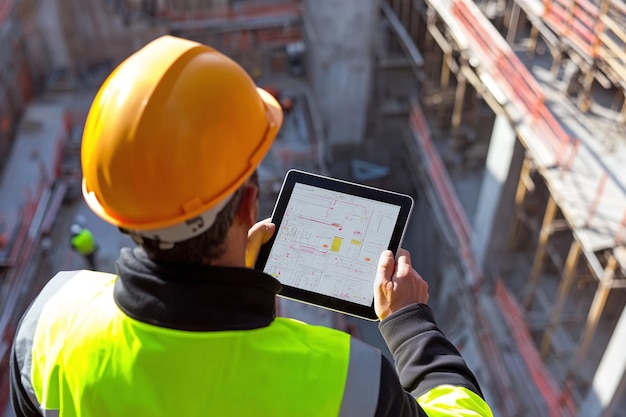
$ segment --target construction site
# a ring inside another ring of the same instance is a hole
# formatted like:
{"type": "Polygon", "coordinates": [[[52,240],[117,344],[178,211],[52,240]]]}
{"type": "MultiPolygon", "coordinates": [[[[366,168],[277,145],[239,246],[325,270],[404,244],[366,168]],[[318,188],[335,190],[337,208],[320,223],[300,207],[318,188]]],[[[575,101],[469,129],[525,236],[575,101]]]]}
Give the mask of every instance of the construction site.
{"type": "MultiPolygon", "coordinates": [[[[98,87],[120,62],[156,37],[169,34],[205,43],[228,55],[245,68],[258,85],[270,91],[284,107],[285,119],[280,133],[259,170],[262,217],[269,217],[286,171],[296,168],[412,195],[416,204],[402,245],[411,252],[414,267],[430,285],[430,304],[443,331],[461,352],[480,383],[495,416],[602,417],[626,415],[626,2],[617,0],[0,0],[0,345],[0,414],[12,416],[8,393],[9,351],[18,321],[34,297],[57,271],[88,268],[83,259],[71,250],[69,230],[78,215],[85,219],[99,243],[98,269],[112,273],[121,248],[133,242],[89,211],[81,196],[80,143],[85,118],[98,87]]],[[[343,330],[387,352],[377,324],[280,298],[277,314],[343,330]]]]}

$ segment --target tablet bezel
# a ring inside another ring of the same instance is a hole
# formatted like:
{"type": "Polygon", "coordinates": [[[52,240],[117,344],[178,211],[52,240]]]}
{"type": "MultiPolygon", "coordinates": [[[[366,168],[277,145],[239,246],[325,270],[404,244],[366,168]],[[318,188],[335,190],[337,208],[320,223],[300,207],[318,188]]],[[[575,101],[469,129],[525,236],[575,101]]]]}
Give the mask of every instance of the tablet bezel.
{"type": "MultiPolygon", "coordinates": [[[[261,248],[254,268],[263,271],[276,238],[290,198],[296,184],[299,183],[343,193],[399,206],[400,209],[388,247],[395,255],[402,242],[413,207],[414,201],[411,196],[355,183],[298,170],[292,169],[287,172],[271,216],[272,221],[276,226],[274,236],[265,244],[261,248]]],[[[313,292],[281,283],[283,288],[278,295],[282,297],[322,307],[331,310],[373,321],[379,320],[374,310],[373,299],[371,305],[367,306],[326,295],[313,292]]]]}

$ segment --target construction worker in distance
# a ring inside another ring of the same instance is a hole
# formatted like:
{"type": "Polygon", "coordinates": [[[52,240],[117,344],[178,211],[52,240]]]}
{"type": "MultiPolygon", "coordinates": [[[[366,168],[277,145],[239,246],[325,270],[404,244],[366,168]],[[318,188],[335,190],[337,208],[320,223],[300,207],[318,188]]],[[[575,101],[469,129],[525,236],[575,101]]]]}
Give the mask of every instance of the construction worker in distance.
{"type": "Polygon", "coordinates": [[[390,250],[381,254],[375,280],[375,305],[381,332],[396,360],[396,369],[381,352],[341,331],[275,316],[275,300],[281,284],[272,277],[252,268],[261,245],[272,237],[276,226],[266,221],[257,222],[259,193],[256,171],[282,124],[282,112],[274,97],[259,88],[238,64],[210,47],[166,35],[146,45],[115,69],[97,93],[86,120],[82,146],[83,195],[94,213],[131,235],[137,247],[123,249],[117,262],[117,275],[92,271],[59,272],[45,287],[22,318],[11,352],[11,392],[16,416],[275,416],[492,416],[477,381],[457,350],[438,328],[428,305],[428,285],[411,266],[410,253],[400,249],[395,260],[390,250]]]}
{"type": "Polygon", "coordinates": [[[70,228],[71,236],[70,242],[72,249],[84,257],[87,262],[90,269],[95,270],[96,268],[96,254],[98,246],[93,235],[89,229],[75,222],[70,228]]]}

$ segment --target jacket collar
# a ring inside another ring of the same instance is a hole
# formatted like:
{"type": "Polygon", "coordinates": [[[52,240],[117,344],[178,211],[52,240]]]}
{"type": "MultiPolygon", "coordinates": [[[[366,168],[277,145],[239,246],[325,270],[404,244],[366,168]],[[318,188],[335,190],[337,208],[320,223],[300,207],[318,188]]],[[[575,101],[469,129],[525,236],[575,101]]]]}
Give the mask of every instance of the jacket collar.
{"type": "Polygon", "coordinates": [[[280,283],[272,277],[262,272],[246,268],[237,268],[188,265],[158,264],[150,260],[140,246],[133,249],[124,248],[116,264],[119,277],[115,284],[114,299],[121,310],[134,319],[157,326],[175,329],[193,331],[242,330],[268,326],[275,318],[275,297],[281,288],[280,283]]]}

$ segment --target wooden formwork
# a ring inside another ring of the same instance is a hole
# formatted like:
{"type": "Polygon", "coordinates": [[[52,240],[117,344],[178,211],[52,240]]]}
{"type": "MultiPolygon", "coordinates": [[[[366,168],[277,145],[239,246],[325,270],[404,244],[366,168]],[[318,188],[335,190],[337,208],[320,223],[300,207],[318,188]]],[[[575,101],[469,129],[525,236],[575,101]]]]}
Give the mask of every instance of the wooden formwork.
{"type": "MultiPolygon", "coordinates": [[[[579,94],[577,104],[580,110],[587,111],[591,104],[591,89],[594,81],[599,81],[606,89],[612,85],[618,88],[624,96],[626,87],[626,4],[621,0],[602,0],[598,3],[587,0],[516,0],[513,6],[512,18],[509,22],[509,40],[514,39],[519,26],[519,12],[523,9],[532,26],[531,36],[529,44],[529,54],[534,54],[537,43],[537,39],[540,35],[547,44],[554,58],[553,73],[557,75],[564,56],[568,56],[579,66],[582,73],[582,88],[579,94]]],[[[626,99],[624,98],[620,122],[626,123],[626,99]]]]}
{"type": "MultiPolygon", "coordinates": [[[[561,186],[570,187],[568,177],[581,163],[581,141],[567,132],[548,107],[544,92],[533,76],[474,3],[463,0],[447,2],[432,0],[424,14],[431,45],[424,52],[428,56],[426,62],[439,62],[441,88],[449,88],[451,73],[456,76],[452,115],[448,121],[450,125],[461,125],[465,81],[470,82],[496,113],[507,114],[530,155],[539,161],[539,175],[551,184],[550,194],[561,186]],[[438,47],[442,60],[432,60],[432,50],[438,47]]],[[[592,249],[585,234],[597,218],[599,208],[605,201],[608,187],[615,193],[615,180],[602,164],[595,161],[586,166],[594,178],[585,178],[591,183],[597,180],[595,187],[581,204],[585,211],[581,225],[567,206],[562,213],[560,205],[572,203],[556,197],[548,198],[540,215],[524,212],[529,189],[533,186],[530,177],[532,163],[530,159],[522,168],[516,199],[517,216],[509,238],[516,241],[520,225],[533,222],[537,238],[535,252],[522,303],[528,310],[544,273],[546,256],[556,260],[560,275],[555,300],[548,313],[547,326],[541,335],[536,354],[528,354],[525,358],[531,373],[543,369],[543,361],[554,346],[571,288],[581,278],[579,267],[583,262],[598,286],[579,341],[571,360],[562,367],[572,373],[584,358],[594,335],[611,289],[624,287],[623,269],[616,267],[624,241],[617,238],[626,228],[626,211],[624,211],[621,230],[616,232],[615,245],[602,252],[592,249]],[[572,237],[566,254],[556,256],[551,244],[555,232],[560,230],[570,233],[572,237]]],[[[533,1],[525,1],[524,6],[535,28],[541,27],[542,35],[557,42],[561,35],[550,28],[561,22],[561,30],[570,30],[570,42],[579,44],[580,54],[586,54],[597,62],[601,61],[609,43],[597,35],[598,22],[606,25],[608,12],[600,8],[595,11],[590,3],[577,2],[575,7],[568,6],[566,0],[555,0],[550,4],[552,21],[540,19],[544,14],[543,4],[528,5],[533,1]]],[[[543,392],[547,402],[555,406],[551,411],[555,416],[566,399],[568,413],[576,412],[570,396],[568,382],[543,392]]],[[[414,2],[389,0],[388,4],[405,28],[416,31],[407,17],[412,15],[414,2]]],[[[612,25],[613,34],[609,37],[615,42],[622,37],[619,30],[625,26],[612,25]]],[[[613,53],[623,53],[624,49],[613,46],[613,53]]],[[[508,39],[515,39],[515,31],[510,29],[508,39]]],[[[520,16],[511,12],[511,21],[520,16]]],[[[554,51],[563,54],[560,44],[554,51]]],[[[415,131],[417,125],[411,119],[411,125],[415,131]]],[[[460,258],[464,257],[462,250],[458,248],[460,258]]],[[[450,215],[450,223],[458,222],[450,215]]],[[[432,181],[437,176],[429,172],[432,181]]]]}

